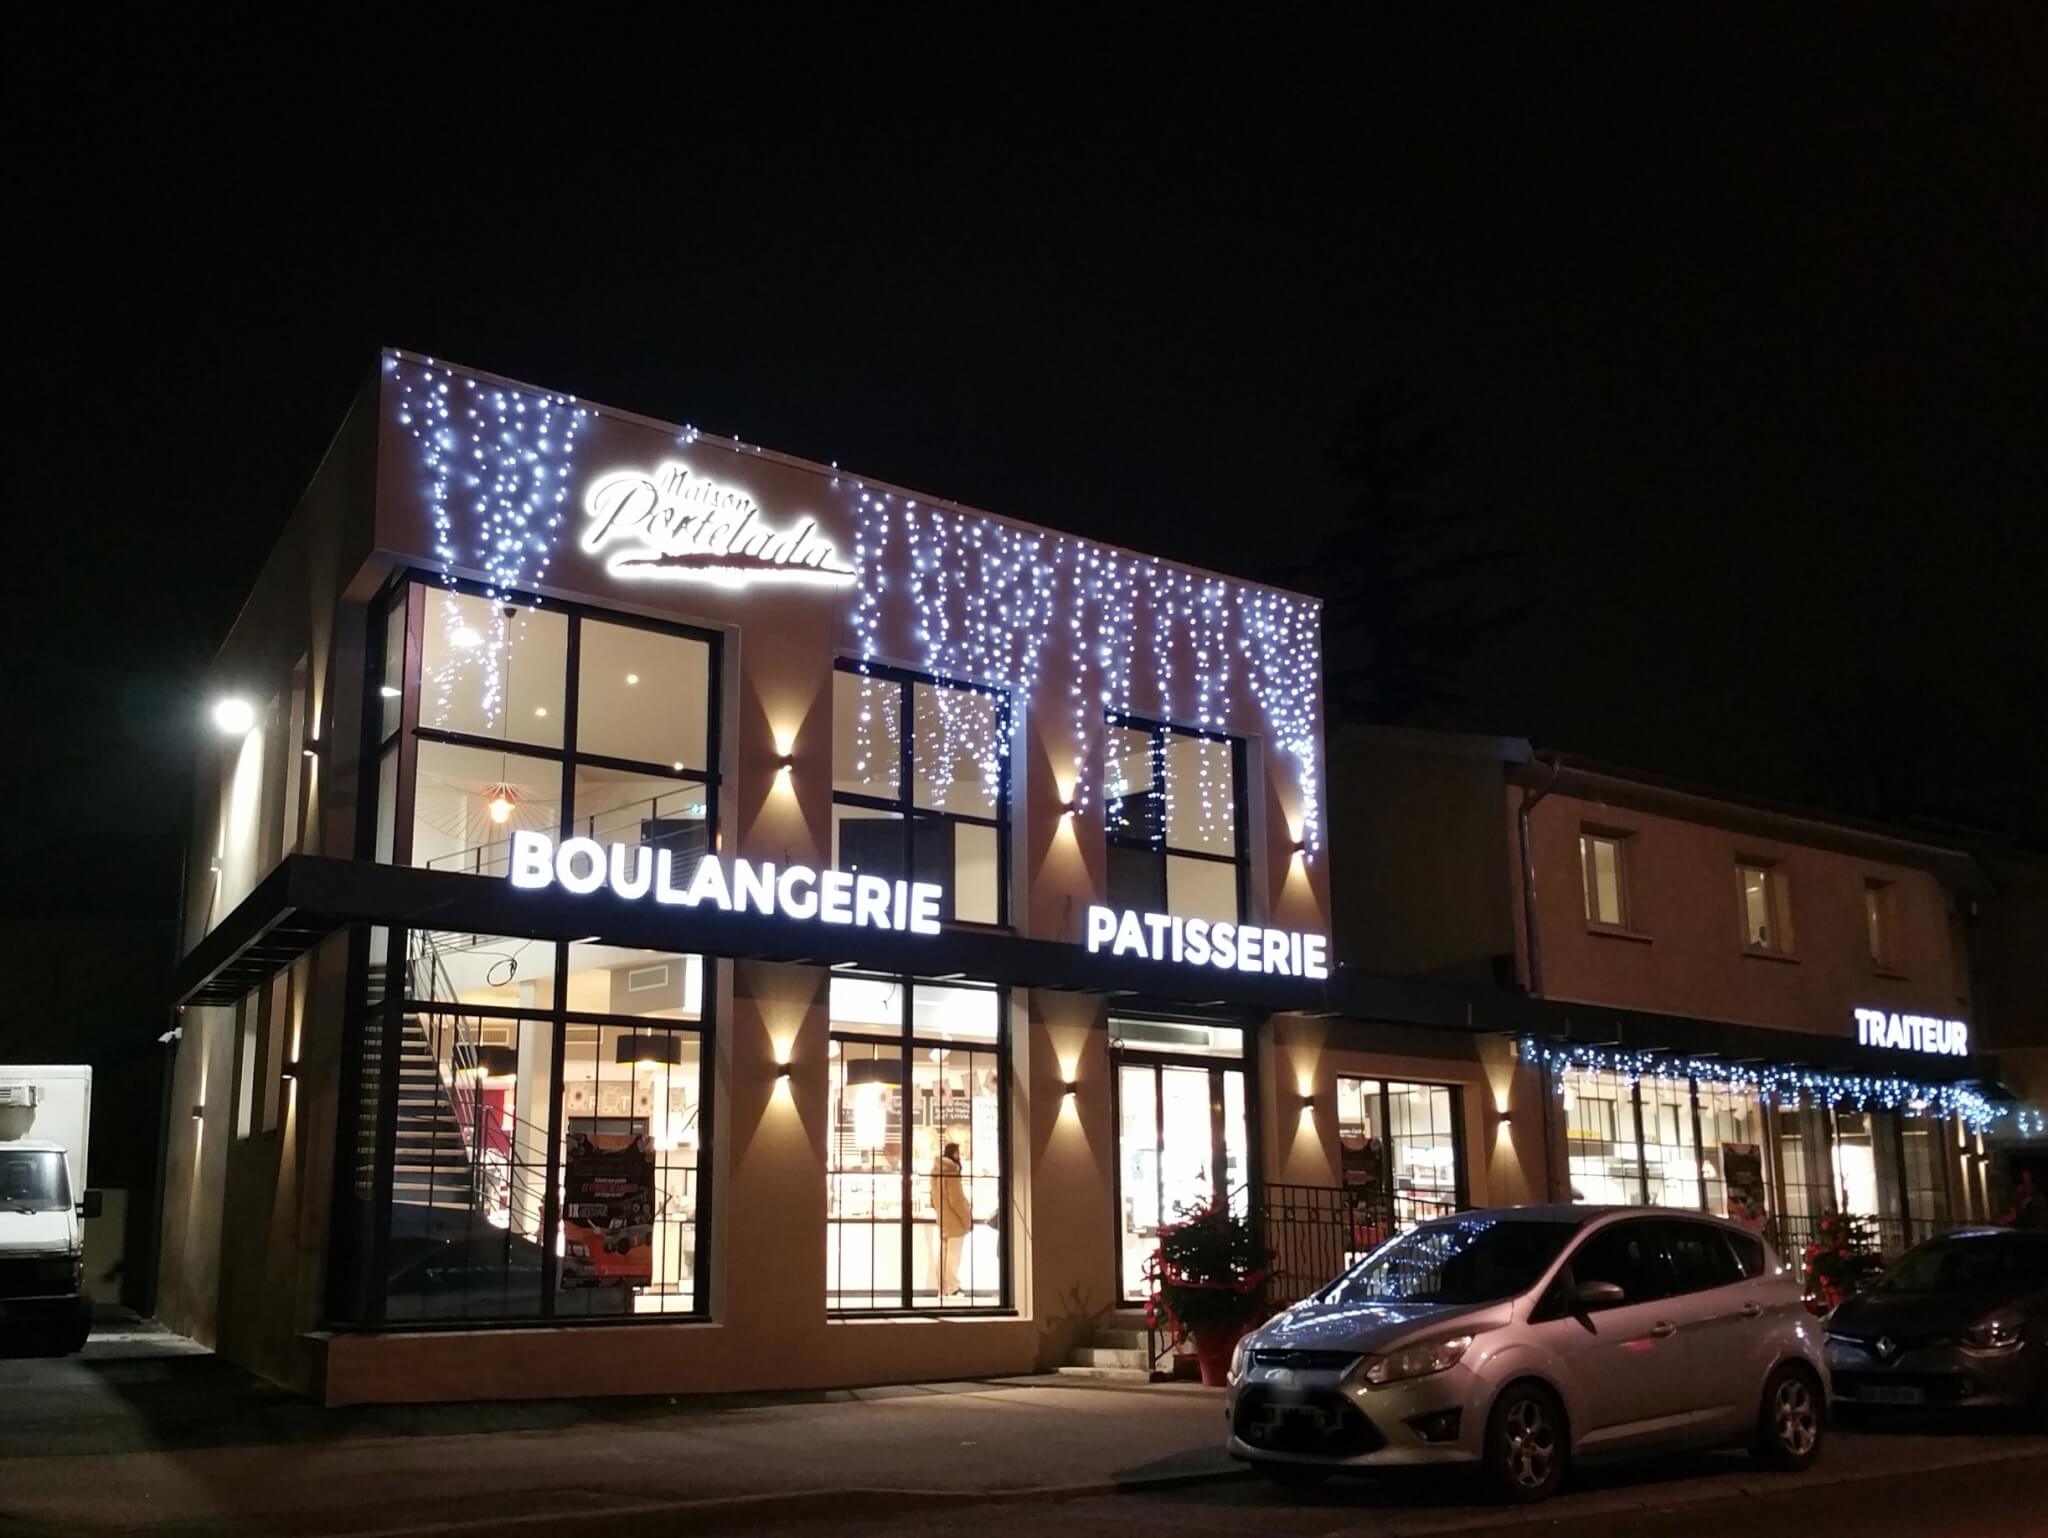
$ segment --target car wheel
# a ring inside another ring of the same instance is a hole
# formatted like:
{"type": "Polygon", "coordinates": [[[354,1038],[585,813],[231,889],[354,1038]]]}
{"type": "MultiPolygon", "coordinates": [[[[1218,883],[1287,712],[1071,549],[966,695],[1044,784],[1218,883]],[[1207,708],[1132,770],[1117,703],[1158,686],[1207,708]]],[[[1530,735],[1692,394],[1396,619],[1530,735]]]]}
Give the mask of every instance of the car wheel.
{"type": "Polygon", "coordinates": [[[1253,1465],[1258,1473],[1279,1486],[1291,1488],[1302,1488],[1322,1484],[1333,1472],[1327,1466],[1256,1460],[1253,1465]]]}
{"type": "Polygon", "coordinates": [[[1825,1407],[1820,1381],[1807,1367],[1787,1363],[1774,1371],[1766,1385],[1755,1430],[1754,1453],[1766,1465],[1786,1471],[1801,1471],[1811,1466],[1819,1454],[1824,1429],[1825,1407]]]}
{"type": "Polygon", "coordinates": [[[1567,1458],[1567,1441],[1561,1404],[1549,1390],[1535,1383],[1512,1384],[1497,1400],[1489,1417],[1485,1447],[1485,1465],[1492,1484],[1503,1498],[1520,1503],[1540,1501],[1554,1494],[1563,1480],[1567,1458]]]}

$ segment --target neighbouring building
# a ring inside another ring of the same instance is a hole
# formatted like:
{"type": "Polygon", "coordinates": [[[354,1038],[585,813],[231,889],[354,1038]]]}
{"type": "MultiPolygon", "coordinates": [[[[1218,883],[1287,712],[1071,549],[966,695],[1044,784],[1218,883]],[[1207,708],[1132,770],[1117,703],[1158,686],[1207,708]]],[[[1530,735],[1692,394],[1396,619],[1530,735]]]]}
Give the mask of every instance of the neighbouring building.
{"type": "MultiPolygon", "coordinates": [[[[1991,888],[1981,864],[1959,842],[1707,790],[1494,738],[1373,727],[1340,731],[1333,742],[1332,878],[1338,953],[1367,972],[1408,973],[1480,990],[1493,981],[1517,987],[1523,1073],[1504,1082],[1515,1142],[1532,1135],[1541,1156],[1520,1155],[1558,1199],[1688,1206],[1751,1219],[1795,1253],[1829,1210],[1872,1216],[1886,1250],[1964,1219],[1994,1216],[1985,1134],[2039,1122],[2016,1114],[1976,1040],[1967,923],[1991,888]]],[[[1484,1025],[1501,1006],[1478,1003],[1473,1018],[1484,1025]]]]}

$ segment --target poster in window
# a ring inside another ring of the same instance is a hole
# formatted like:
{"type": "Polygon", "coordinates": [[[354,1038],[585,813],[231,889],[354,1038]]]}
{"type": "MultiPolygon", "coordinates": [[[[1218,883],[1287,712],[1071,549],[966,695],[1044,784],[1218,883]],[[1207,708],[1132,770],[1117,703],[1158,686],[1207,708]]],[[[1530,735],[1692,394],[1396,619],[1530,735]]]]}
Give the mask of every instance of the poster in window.
{"type": "Polygon", "coordinates": [[[1750,1228],[1761,1230],[1767,1218],[1767,1194],[1760,1146],[1753,1143],[1723,1143],[1721,1147],[1722,1169],[1724,1174],[1726,1215],[1750,1228]]]}
{"type": "Polygon", "coordinates": [[[565,1146],[562,1220],[564,1245],[560,1268],[561,1289],[637,1287],[652,1282],[654,1195],[654,1142],[648,1134],[606,1135],[571,1132],[565,1146]]]}
{"type": "Polygon", "coordinates": [[[1380,1199],[1383,1182],[1383,1157],[1379,1140],[1361,1132],[1344,1131],[1340,1135],[1343,1184],[1355,1201],[1376,1206],[1380,1199]]]}

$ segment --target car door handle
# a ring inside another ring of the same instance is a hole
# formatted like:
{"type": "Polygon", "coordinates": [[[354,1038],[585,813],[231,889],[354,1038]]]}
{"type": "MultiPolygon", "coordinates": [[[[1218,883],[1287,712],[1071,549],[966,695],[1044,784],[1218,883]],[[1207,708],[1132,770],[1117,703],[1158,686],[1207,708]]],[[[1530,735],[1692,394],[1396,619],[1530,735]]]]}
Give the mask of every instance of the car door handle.
{"type": "Polygon", "coordinates": [[[1664,1338],[1673,1335],[1677,1328],[1674,1323],[1667,1321],[1658,1321],[1651,1326],[1649,1333],[1653,1338],[1664,1338]]]}
{"type": "Polygon", "coordinates": [[[1743,1304],[1740,1310],[1742,1317],[1752,1319],[1759,1317],[1764,1311],[1763,1306],[1759,1303],[1753,1301],[1743,1304]]]}

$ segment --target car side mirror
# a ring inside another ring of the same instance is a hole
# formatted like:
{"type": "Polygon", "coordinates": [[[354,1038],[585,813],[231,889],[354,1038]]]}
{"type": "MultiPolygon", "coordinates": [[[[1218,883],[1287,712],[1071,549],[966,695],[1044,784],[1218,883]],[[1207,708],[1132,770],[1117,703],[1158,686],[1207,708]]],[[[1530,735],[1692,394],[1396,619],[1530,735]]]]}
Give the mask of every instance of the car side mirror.
{"type": "Polygon", "coordinates": [[[102,1217],[103,1203],[103,1192],[98,1189],[88,1189],[83,1194],[83,1198],[78,1204],[78,1213],[81,1218],[92,1220],[102,1217]]]}
{"type": "Polygon", "coordinates": [[[1606,1281],[1588,1281],[1578,1284],[1575,1293],[1576,1302],[1583,1311],[1591,1312],[1621,1306],[1628,1300],[1623,1288],[1617,1284],[1606,1281]]]}

